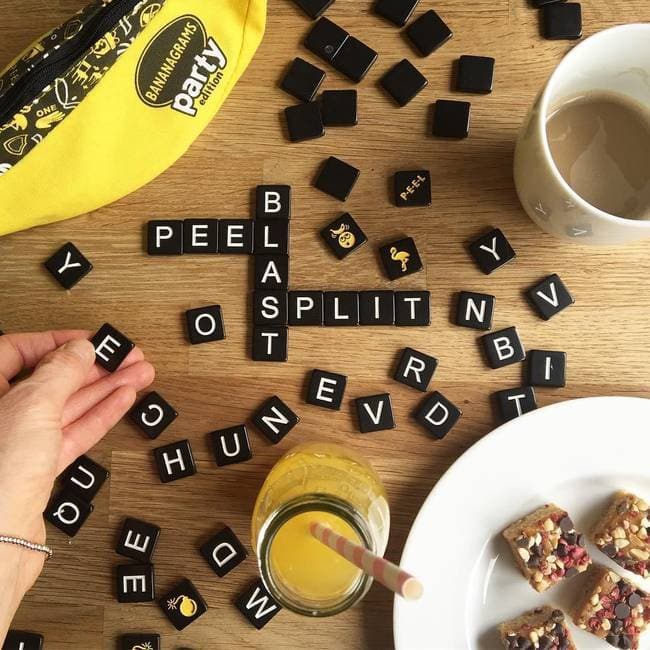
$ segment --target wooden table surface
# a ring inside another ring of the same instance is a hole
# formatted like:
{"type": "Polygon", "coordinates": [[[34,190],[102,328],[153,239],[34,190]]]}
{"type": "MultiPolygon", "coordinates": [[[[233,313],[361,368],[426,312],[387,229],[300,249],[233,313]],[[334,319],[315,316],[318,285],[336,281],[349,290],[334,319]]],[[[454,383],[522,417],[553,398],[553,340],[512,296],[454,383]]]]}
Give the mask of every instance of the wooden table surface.
{"type": "MultiPolygon", "coordinates": [[[[111,469],[111,481],[96,498],[94,515],[72,541],[50,527],[49,538],[57,553],[18,613],[15,625],[44,633],[48,650],[114,648],[119,633],[141,629],[159,631],[165,648],[392,648],[392,597],[375,585],[361,605],[331,620],[306,620],[283,611],[263,632],[252,629],[231,603],[257,572],[253,557],[224,579],[217,579],[197,551],[198,543],[224,521],[249,545],[249,520],[256,495],[268,470],[281,454],[300,441],[325,440],[341,442],[360,450],[376,467],[388,488],[393,521],[387,557],[398,562],[408,530],[425,496],[456,457],[498,424],[489,397],[494,391],[522,385],[521,365],[491,371],[484,364],[474,331],[450,324],[454,293],[462,289],[496,294],[495,328],[516,325],[527,348],[564,350],[568,355],[568,386],[561,390],[538,390],[539,406],[576,397],[611,394],[649,396],[650,338],[650,258],[646,244],[596,250],[559,243],[537,229],[518,205],[510,169],[517,130],[538,89],[573,43],[543,41],[538,34],[538,14],[525,0],[421,0],[419,11],[434,7],[454,30],[454,38],[429,58],[418,58],[396,28],[369,13],[370,0],[337,0],[327,15],[380,52],[379,61],[359,88],[360,122],[356,128],[331,128],[322,140],[289,145],[282,130],[281,110],[293,100],[276,87],[286,65],[296,54],[318,63],[299,43],[310,24],[289,0],[270,0],[267,34],[257,56],[217,118],[178,164],[144,189],[93,214],[0,239],[0,326],[7,332],[80,327],[92,329],[109,320],[141,346],[158,370],[155,386],[181,413],[177,420],[154,444],[125,422],[116,427],[90,455],[111,469]],[[251,259],[234,256],[151,258],[143,254],[142,225],[151,218],[249,216],[251,189],[263,182],[289,183],[294,189],[291,253],[292,287],[316,289],[430,289],[433,319],[430,328],[291,329],[288,364],[262,364],[249,361],[251,259]],[[162,594],[184,575],[192,579],[208,602],[210,612],[181,634],[173,631],[156,605],[118,605],[113,595],[113,567],[121,562],[113,550],[117,530],[125,514],[148,519],[164,529],[155,558],[158,593],[162,594]],[[390,379],[398,351],[407,345],[434,355],[441,361],[432,385],[461,407],[465,414],[444,441],[431,440],[409,416],[421,394],[390,379]],[[207,432],[246,421],[258,404],[276,392],[301,415],[301,424],[276,447],[251,430],[254,459],[243,464],[218,469],[208,448],[207,432]],[[461,53],[496,57],[495,86],[492,95],[465,97],[450,90],[452,63],[461,53]],[[393,283],[384,280],[377,258],[378,244],[402,234],[413,236],[426,263],[425,271],[393,283]],[[490,225],[503,229],[517,252],[517,260],[488,277],[478,272],[464,246],[490,225]],[[440,97],[472,100],[472,135],[463,142],[430,138],[430,104],[440,97]],[[405,108],[397,109],[377,85],[382,72],[404,56],[412,59],[429,79],[429,86],[405,108]],[[92,273],[70,292],[62,291],[42,269],[42,263],[62,242],[73,240],[95,265],[92,273]],[[574,294],[577,304],[548,323],[537,318],[521,292],[549,273],[558,273],[574,294]],[[344,208],[358,218],[370,243],[343,262],[336,261],[319,238],[318,230],[344,208]],[[188,437],[198,459],[198,475],[172,484],[161,485],[152,465],[152,447],[188,437]],[[360,181],[345,206],[310,186],[320,162],[330,154],[341,157],[361,169],[360,181]],[[388,181],[397,169],[431,169],[434,199],[430,208],[396,209],[391,204],[388,181]],[[304,403],[304,379],[315,366],[349,375],[344,409],[334,414],[304,403]],[[229,337],[222,342],[192,347],[186,342],[181,319],[186,308],[221,303],[229,337]],[[392,395],[397,423],[395,430],[359,435],[350,404],[352,398],[388,391],[392,395]]],[[[82,6],[85,0],[1,0],[0,61],[7,61],[36,37],[82,6]]],[[[648,0],[583,0],[584,35],[621,23],[650,20],[648,0]]],[[[325,89],[350,85],[329,67],[325,89]]],[[[486,466],[484,475],[467,477],[478,489],[496,470],[486,466]]],[[[454,523],[440,521],[440,534],[454,523]]]]}

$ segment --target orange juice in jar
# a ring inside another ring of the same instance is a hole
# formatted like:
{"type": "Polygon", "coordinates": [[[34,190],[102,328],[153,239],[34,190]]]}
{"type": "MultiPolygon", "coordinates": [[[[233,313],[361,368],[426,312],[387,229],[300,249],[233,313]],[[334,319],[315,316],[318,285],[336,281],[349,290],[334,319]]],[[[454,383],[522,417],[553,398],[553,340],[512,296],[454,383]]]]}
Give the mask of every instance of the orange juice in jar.
{"type": "Polygon", "coordinates": [[[297,446],[282,457],[268,475],[257,498],[252,521],[252,543],[257,555],[262,577],[269,592],[282,606],[300,614],[311,616],[329,616],[343,611],[360,600],[370,587],[372,579],[355,566],[313,537],[309,529],[311,522],[317,521],[330,527],[335,532],[379,555],[384,555],[391,523],[385,490],[378,475],[368,463],[351,450],[338,445],[322,443],[308,443],[297,446]]]}

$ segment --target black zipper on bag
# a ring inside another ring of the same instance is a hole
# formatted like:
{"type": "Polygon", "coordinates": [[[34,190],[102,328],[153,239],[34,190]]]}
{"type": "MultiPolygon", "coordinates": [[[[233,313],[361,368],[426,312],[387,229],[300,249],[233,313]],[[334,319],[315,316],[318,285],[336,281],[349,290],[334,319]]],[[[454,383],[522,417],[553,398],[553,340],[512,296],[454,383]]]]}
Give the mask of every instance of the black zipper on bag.
{"type": "Polygon", "coordinates": [[[42,91],[59,77],[87,50],[102,36],[113,29],[126,14],[133,10],[141,0],[114,0],[86,23],[79,32],[71,39],[65,42],[57,49],[51,50],[50,54],[20,79],[5,94],[0,101],[0,126],[12,119],[17,112],[36,98],[42,91]]]}

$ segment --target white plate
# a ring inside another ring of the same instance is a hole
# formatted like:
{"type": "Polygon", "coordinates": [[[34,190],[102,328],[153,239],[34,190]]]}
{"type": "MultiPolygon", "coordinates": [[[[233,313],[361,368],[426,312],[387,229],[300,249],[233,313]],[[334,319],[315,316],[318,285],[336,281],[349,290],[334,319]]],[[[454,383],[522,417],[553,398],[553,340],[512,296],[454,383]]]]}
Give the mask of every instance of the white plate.
{"type": "MultiPolygon", "coordinates": [[[[394,633],[396,650],[464,650],[495,650],[501,646],[494,626],[535,606],[553,603],[566,611],[585,576],[574,578],[538,595],[521,576],[500,533],[510,523],[548,501],[567,509],[581,531],[587,531],[613,491],[623,488],[650,499],[650,400],[620,397],[603,397],[568,401],[543,408],[505,424],[471,447],[442,477],[424,503],[412,527],[402,557],[401,565],[424,582],[425,594],[418,602],[408,602],[396,597],[394,609],[394,633]]],[[[579,649],[612,649],[605,642],[571,625],[575,641],[579,649]]],[[[596,561],[623,572],[593,546],[588,547],[596,561]]],[[[622,572],[643,587],[650,590],[650,581],[622,572]]],[[[650,650],[650,631],[640,646],[650,650]]]]}

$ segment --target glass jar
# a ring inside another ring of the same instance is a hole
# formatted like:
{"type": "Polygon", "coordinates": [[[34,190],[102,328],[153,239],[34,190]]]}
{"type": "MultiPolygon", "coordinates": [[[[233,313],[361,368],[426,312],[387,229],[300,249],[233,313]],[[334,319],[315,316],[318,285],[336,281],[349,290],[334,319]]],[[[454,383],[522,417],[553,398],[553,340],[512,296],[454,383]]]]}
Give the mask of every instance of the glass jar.
{"type": "Polygon", "coordinates": [[[327,524],[339,533],[376,554],[383,555],[388,541],[390,518],[385,490],[378,475],[368,463],[351,450],[338,445],[322,443],[306,443],[293,448],[280,459],[269,473],[257,498],[252,521],[252,542],[258,558],[261,575],[269,592],[284,607],[305,616],[330,616],[345,610],[360,600],[369,589],[372,579],[346,560],[316,540],[309,532],[309,524],[315,520],[327,524]]]}

